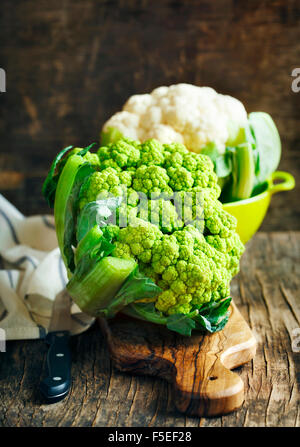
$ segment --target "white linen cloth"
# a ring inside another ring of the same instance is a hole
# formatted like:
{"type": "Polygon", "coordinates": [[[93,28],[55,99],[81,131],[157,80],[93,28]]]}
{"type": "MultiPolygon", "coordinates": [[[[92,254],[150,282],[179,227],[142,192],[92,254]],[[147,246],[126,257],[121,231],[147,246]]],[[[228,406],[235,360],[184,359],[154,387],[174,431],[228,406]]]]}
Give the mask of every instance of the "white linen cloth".
{"type": "MultiPolygon", "coordinates": [[[[47,333],[52,311],[52,305],[56,295],[64,288],[67,282],[66,270],[58,247],[53,216],[47,215],[26,217],[22,214],[0,194],[0,328],[4,329],[6,340],[43,338],[47,333]]],[[[74,303],[71,308],[72,325],[71,330],[72,335],[80,333],[89,328],[94,321],[94,319],[80,311],[79,307],[74,303]]]]}

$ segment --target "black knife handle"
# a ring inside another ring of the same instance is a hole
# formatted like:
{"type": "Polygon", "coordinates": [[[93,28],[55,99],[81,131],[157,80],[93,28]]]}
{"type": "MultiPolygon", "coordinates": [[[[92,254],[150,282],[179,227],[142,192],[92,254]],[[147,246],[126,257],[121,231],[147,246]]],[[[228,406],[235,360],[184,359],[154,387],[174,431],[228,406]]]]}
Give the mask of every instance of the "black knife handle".
{"type": "Polygon", "coordinates": [[[49,332],[46,337],[46,341],[50,345],[47,356],[47,375],[40,385],[40,391],[46,399],[48,403],[57,402],[63,399],[69,392],[71,385],[71,358],[69,346],[69,332],[65,331],[49,332]]]}

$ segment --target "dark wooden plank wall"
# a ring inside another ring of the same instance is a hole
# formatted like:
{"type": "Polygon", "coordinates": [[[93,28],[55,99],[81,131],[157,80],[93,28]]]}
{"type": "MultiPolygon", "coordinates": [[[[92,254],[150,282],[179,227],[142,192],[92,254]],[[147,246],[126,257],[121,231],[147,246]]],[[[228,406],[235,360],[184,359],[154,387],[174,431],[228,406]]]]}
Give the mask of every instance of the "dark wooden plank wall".
{"type": "MultiPolygon", "coordinates": [[[[300,144],[300,95],[291,91],[291,73],[293,68],[300,67],[300,0],[216,0],[157,1],[143,0],[63,0],[25,0],[0,0],[0,65],[7,72],[7,92],[0,94],[0,190],[26,214],[49,211],[40,193],[42,182],[50,162],[59,148],[69,144],[84,145],[97,139],[101,126],[110,115],[119,109],[130,94],[147,92],[159,85],[185,82],[211,86],[221,92],[230,94],[242,100],[249,111],[261,110],[271,113],[278,126],[283,140],[283,155],[280,168],[291,172],[300,180],[299,152],[300,144]]],[[[280,194],[273,199],[271,207],[262,229],[267,230],[300,230],[299,184],[293,192],[280,194]]]]}

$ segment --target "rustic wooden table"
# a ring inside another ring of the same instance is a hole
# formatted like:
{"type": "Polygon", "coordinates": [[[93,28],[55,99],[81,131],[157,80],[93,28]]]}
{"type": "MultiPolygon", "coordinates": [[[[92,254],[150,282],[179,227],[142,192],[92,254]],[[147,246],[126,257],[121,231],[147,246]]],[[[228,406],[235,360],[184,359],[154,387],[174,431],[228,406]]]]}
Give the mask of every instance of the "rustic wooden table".
{"type": "Polygon", "coordinates": [[[8,342],[6,353],[0,353],[0,426],[169,426],[300,426],[299,404],[300,364],[299,340],[300,314],[300,232],[260,232],[249,242],[241,263],[241,271],[232,284],[232,294],[238,307],[252,329],[258,342],[257,354],[253,361],[237,369],[245,384],[245,402],[239,410],[229,415],[210,419],[187,417],[177,412],[174,406],[171,386],[163,380],[144,376],[133,376],[117,371],[110,360],[106,344],[97,325],[85,333],[75,337],[71,341],[73,362],[72,371],[73,381],[71,393],[64,401],[51,405],[46,405],[41,401],[38,389],[46,358],[47,345],[41,340],[8,342]]]}

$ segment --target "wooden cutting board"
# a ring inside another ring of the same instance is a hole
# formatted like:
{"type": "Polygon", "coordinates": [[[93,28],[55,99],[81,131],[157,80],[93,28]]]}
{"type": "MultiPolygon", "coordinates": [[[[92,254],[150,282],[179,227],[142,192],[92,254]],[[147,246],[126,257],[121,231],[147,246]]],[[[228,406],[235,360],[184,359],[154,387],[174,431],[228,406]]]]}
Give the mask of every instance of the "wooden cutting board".
{"type": "Polygon", "coordinates": [[[256,350],[256,341],[248,325],[234,304],[230,305],[230,315],[228,323],[223,330],[214,334],[185,337],[168,330],[162,326],[129,318],[125,316],[120,316],[108,321],[99,318],[100,327],[107,340],[111,357],[115,365],[119,370],[138,374],[145,374],[162,377],[173,384],[175,406],[180,411],[190,415],[205,416],[214,416],[228,413],[240,407],[244,400],[244,384],[239,375],[231,370],[249,361],[254,357],[256,350]]]}

